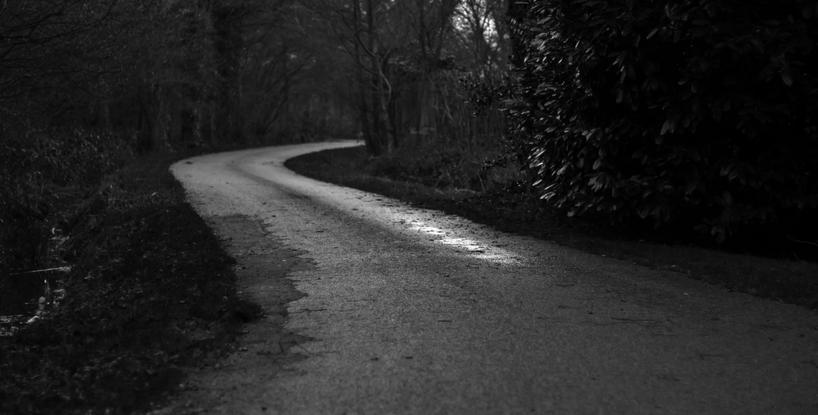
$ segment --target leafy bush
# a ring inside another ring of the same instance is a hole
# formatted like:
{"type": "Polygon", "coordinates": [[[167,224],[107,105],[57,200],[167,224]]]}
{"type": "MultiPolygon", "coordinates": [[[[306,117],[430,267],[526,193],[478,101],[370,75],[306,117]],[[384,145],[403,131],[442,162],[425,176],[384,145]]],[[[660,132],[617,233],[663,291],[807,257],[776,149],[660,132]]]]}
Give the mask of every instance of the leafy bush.
{"type": "Polygon", "coordinates": [[[605,217],[615,222],[645,223],[660,227],[694,228],[719,240],[778,229],[797,237],[806,223],[814,227],[818,196],[818,54],[815,49],[818,38],[818,6],[814,1],[662,0],[646,1],[544,0],[515,3],[511,8],[516,64],[520,79],[519,99],[511,109],[511,131],[535,178],[540,197],[568,214],[605,217]]]}

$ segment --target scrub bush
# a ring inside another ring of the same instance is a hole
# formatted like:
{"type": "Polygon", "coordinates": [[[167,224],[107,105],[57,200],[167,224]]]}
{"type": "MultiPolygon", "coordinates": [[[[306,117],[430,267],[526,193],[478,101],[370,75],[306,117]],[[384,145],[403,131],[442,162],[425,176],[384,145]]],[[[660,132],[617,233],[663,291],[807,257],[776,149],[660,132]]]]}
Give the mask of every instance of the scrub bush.
{"type": "Polygon", "coordinates": [[[66,218],[58,217],[70,214],[70,209],[60,205],[79,193],[95,189],[103,175],[117,167],[131,155],[129,143],[121,137],[82,129],[56,130],[27,130],[23,128],[12,128],[0,125],[0,274],[4,274],[13,268],[18,270],[36,266],[50,232],[49,225],[66,218]]]}

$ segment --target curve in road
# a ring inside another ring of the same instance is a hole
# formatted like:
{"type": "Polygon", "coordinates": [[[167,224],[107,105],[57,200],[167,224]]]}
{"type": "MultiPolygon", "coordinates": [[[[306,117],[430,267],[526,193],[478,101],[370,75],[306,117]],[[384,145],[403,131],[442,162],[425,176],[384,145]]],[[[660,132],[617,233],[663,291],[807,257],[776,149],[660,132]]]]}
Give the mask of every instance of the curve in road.
{"type": "MultiPolygon", "coordinates": [[[[351,141],[274,147],[201,156],[174,164],[172,171],[183,184],[195,209],[208,221],[239,216],[262,223],[271,238],[298,252],[311,263],[288,276],[305,296],[290,303],[286,328],[310,339],[291,350],[302,356],[271,367],[240,355],[231,358],[229,367],[206,371],[193,377],[200,390],[187,396],[205,403],[198,405],[213,413],[351,414],[610,413],[760,413],[818,413],[818,315],[806,309],[730,292],[665,272],[577,251],[541,240],[507,234],[441,212],[413,208],[395,200],[302,177],[283,167],[285,159],[315,151],[359,144],[351,141]]],[[[217,229],[223,238],[237,238],[227,228],[217,229]]],[[[250,337],[264,339],[262,329],[250,337]]]]}

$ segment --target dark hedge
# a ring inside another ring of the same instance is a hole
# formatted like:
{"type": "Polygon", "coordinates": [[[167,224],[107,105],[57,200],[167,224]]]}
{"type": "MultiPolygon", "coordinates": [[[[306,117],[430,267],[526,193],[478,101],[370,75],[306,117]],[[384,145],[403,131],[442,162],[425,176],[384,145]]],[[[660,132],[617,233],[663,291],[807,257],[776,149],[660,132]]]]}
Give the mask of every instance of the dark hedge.
{"type": "Polygon", "coordinates": [[[818,75],[818,2],[803,0],[679,0],[675,1],[595,0],[512,1],[509,12],[513,29],[514,61],[519,78],[518,98],[511,108],[510,135],[526,158],[540,196],[551,206],[564,210],[568,216],[582,215],[607,219],[616,223],[645,224],[660,228],[693,229],[720,242],[733,238],[774,235],[792,240],[816,239],[818,204],[818,75]]]}

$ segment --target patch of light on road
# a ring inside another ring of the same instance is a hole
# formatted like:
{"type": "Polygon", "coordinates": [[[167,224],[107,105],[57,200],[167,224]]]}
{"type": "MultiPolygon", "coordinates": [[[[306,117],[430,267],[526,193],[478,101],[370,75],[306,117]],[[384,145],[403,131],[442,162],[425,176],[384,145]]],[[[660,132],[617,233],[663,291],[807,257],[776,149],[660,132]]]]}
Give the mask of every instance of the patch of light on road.
{"type": "Polygon", "coordinates": [[[441,236],[445,235],[445,231],[442,230],[442,229],[430,226],[416,226],[416,225],[412,227],[412,229],[413,230],[419,231],[427,234],[437,236],[441,236]]]}
{"type": "Polygon", "coordinates": [[[450,237],[443,237],[439,242],[446,245],[452,245],[466,250],[472,252],[484,252],[487,248],[482,245],[471,239],[466,238],[450,237]]]}
{"type": "Polygon", "coordinates": [[[469,256],[480,259],[496,263],[509,264],[520,262],[510,252],[504,249],[490,246],[481,243],[473,239],[453,236],[447,236],[452,232],[448,232],[440,228],[426,224],[421,221],[415,220],[410,226],[411,230],[429,235],[434,237],[431,241],[465,250],[469,256]]]}

